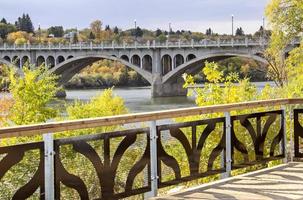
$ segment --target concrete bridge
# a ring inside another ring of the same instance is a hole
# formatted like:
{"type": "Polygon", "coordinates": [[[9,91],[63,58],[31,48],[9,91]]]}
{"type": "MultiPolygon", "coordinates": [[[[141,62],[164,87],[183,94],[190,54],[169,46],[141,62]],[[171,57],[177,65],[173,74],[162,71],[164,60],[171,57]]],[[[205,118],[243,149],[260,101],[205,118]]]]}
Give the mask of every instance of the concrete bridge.
{"type": "Polygon", "coordinates": [[[132,44],[128,44],[124,42],[120,45],[113,42],[97,44],[89,43],[85,43],[64,45],[60,44],[56,45],[36,45],[10,46],[5,44],[0,47],[0,62],[9,65],[13,63],[20,67],[27,61],[33,64],[40,65],[45,62],[52,72],[60,76],[59,82],[61,85],[67,82],[84,68],[99,60],[106,59],[117,61],[134,70],[150,83],[152,87],[152,96],[156,97],[186,95],[186,90],[182,88],[183,82],[181,74],[186,73],[195,73],[199,71],[203,65],[205,61],[217,61],[231,57],[241,57],[250,58],[263,63],[267,63],[261,56],[267,44],[266,40],[255,40],[244,38],[242,39],[223,40],[219,39],[215,41],[209,40],[205,40],[197,42],[192,41],[187,43],[179,42],[172,43],[168,41],[164,43],[149,42],[142,44],[136,42],[132,44]]]}

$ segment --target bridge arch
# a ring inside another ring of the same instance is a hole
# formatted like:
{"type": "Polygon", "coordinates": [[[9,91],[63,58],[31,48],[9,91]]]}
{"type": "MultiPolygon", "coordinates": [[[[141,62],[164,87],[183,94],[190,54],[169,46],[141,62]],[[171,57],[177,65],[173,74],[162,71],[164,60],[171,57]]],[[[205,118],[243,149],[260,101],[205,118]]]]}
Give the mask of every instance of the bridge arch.
{"type": "Polygon", "coordinates": [[[29,56],[23,56],[21,60],[21,64],[22,68],[25,64],[30,64],[30,60],[29,56]]]}
{"type": "Polygon", "coordinates": [[[14,56],[12,59],[12,63],[16,65],[17,67],[21,68],[20,64],[21,62],[20,61],[20,57],[18,56],[14,56]]]}
{"type": "Polygon", "coordinates": [[[36,62],[37,67],[41,66],[43,63],[45,65],[46,64],[46,60],[44,56],[41,55],[37,57],[36,62]]]}
{"type": "Polygon", "coordinates": [[[141,59],[139,55],[135,54],[131,57],[131,63],[136,66],[140,68],[141,68],[141,59]]]}
{"type": "Polygon", "coordinates": [[[151,56],[147,54],[148,55],[144,55],[142,59],[142,68],[147,71],[152,72],[152,58],[151,56]]]}
{"type": "Polygon", "coordinates": [[[106,59],[119,62],[135,71],[139,74],[151,84],[152,84],[152,75],[150,72],[146,71],[135,65],[120,58],[115,57],[107,55],[88,55],[86,56],[81,56],[69,59],[64,61],[64,62],[57,65],[54,68],[50,69],[50,72],[59,75],[59,84],[61,85],[69,81],[73,76],[81,71],[81,70],[97,61],[104,59],[106,59]]]}
{"type": "Polygon", "coordinates": [[[267,65],[268,63],[265,59],[257,55],[244,54],[234,53],[214,53],[210,54],[207,54],[201,57],[197,58],[195,58],[183,64],[169,72],[162,78],[162,83],[168,83],[173,81],[176,79],[181,77],[183,73],[187,72],[192,73],[192,72],[196,72],[202,68],[200,67],[203,67],[205,61],[214,62],[212,61],[217,61],[232,57],[238,57],[249,58],[267,65]]]}
{"type": "Polygon", "coordinates": [[[64,56],[60,55],[61,56],[57,56],[56,60],[56,64],[59,64],[65,61],[65,60],[64,56]]]}
{"type": "Polygon", "coordinates": [[[75,56],[70,55],[68,56],[67,56],[66,60],[71,59],[75,56]]]}
{"type": "Polygon", "coordinates": [[[5,56],[2,58],[10,63],[11,62],[11,58],[9,56],[5,56]]]}
{"type": "Polygon", "coordinates": [[[128,63],[129,61],[129,57],[126,55],[122,55],[120,58],[123,60],[127,61],[128,63]]]}
{"type": "Polygon", "coordinates": [[[196,55],[194,54],[188,54],[186,58],[186,62],[187,62],[196,58],[196,55]]]}
{"type": "Polygon", "coordinates": [[[178,54],[174,56],[174,64],[173,68],[176,68],[181,65],[184,64],[184,59],[183,55],[179,54],[178,54]]]}
{"type": "Polygon", "coordinates": [[[163,75],[165,75],[171,71],[172,71],[172,59],[170,55],[166,54],[161,58],[162,76],[163,75]]]}
{"type": "Polygon", "coordinates": [[[13,64],[12,65],[11,61],[9,61],[8,62],[7,57],[9,58],[10,57],[6,56],[2,58],[0,58],[0,64],[3,64],[8,66],[12,66],[13,64]]]}
{"type": "Polygon", "coordinates": [[[52,56],[48,56],[46,60],[46,64],[49,68],[53,68],[55,65],[55,58],[52,56]]]}

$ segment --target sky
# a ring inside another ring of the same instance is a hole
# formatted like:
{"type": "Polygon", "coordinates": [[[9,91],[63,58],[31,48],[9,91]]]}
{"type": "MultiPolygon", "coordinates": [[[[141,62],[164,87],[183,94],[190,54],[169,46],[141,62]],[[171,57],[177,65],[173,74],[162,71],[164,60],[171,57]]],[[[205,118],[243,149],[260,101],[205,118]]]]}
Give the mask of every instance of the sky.
{"type": "Polygon", "coordinates": [[[50,26],[61,25],[65,28],[77,28],[79,29],[89,27],[90,22],[99,18],[104,25],[117,26],[123,29],[133,28],[135,19],[138,25],[142,28],[153,29],[159,28],[168,31],[170,22],[173,30],[180,29],[203,32],[210,27],[214,32],[231,34],[231,15],[234,15],[234,27],[242,27],[245,33],[254,33],[262,24],[262,19],[264,15],[264,10],[269,0],[0,0],[0,18],[5,17],[8,21],[13,22],[24,13],[28,13],[36,28],[40,23],[42,28],[46,28],[50,26]]]}

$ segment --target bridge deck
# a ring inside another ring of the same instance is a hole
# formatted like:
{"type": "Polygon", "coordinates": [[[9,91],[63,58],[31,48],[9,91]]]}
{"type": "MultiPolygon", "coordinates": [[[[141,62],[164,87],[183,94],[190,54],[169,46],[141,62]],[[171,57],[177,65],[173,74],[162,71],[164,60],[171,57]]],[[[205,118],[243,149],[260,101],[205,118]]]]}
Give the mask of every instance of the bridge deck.
{"type": "Polygon", "coordinates": [[[238,176],[221,181],[214,182],[201,187],[194,188],[167,196],[160,197],[156,199],[175,200],[183,199],[190,200],[196,199],[203,200],[215,200],[219,199],[230,200],[240,199],[251,200],[280,200],[299,199],[303,199],[303,163],[293,162],[295,163],[290,163],[273,168],[267,169],[244,175],[238,176]]]}

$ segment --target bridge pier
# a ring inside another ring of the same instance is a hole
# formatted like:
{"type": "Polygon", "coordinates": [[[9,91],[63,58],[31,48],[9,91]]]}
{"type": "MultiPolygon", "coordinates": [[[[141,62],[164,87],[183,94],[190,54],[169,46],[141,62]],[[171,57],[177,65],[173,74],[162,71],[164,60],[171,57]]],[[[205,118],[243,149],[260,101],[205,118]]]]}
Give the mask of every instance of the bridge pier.
{"type": "Polygon", "coordinates": [[[66,97],[66,93],[65,89],[60,89],[56,94],[55,96],[58,98],[65,98],[66,97]]]}
{"type": "Polygon", "coordinates": [[[157,74],[158,75],[153,75],[153,80],[151,90],[152,96],[153,98],[160,97],[165,97],[182,96],[186,96],[187,94],[187,89],[184,89],[183,86],[184,82],[182,78],[177,79],[175,82],[162,83],[162,79],[161,75],[157,74]]]}

